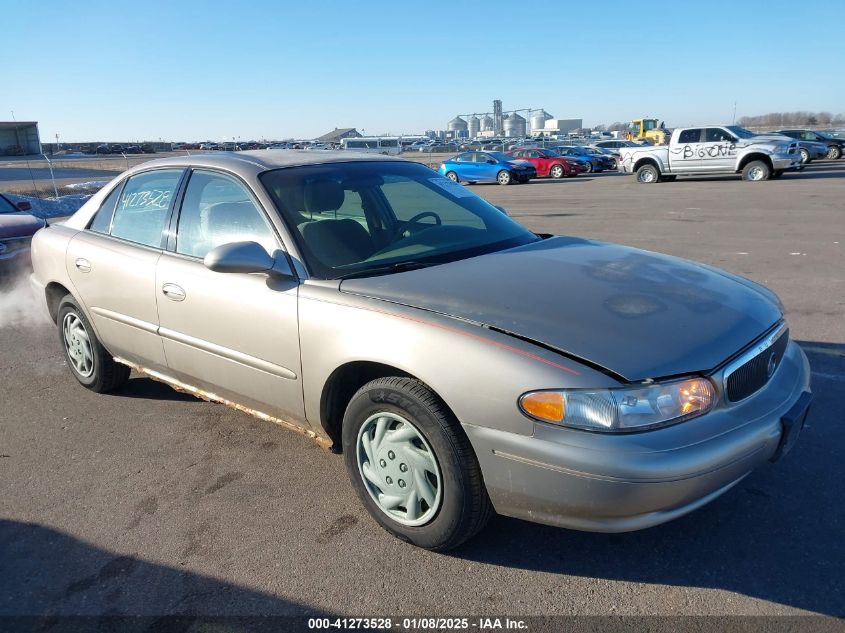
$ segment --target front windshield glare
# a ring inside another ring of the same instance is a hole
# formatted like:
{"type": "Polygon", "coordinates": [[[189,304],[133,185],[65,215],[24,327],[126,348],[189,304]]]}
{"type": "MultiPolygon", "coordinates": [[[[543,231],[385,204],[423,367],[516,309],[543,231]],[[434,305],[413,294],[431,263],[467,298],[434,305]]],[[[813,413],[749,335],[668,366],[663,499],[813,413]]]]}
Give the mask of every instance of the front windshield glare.
{"type": "Polygon", "coordinates": [[[736,135],[741,138],[750,138],[756,135],[754,133],[744,128],[737,126],[728,126],[727,129],[736,135]]]}
{"type": "Polygon", "coordinates": [[[366,161],[295,167],[264,172],[260,178],[290,230],[312,275],[324,279],[333,279],[354,274],[380,274],[408,263],[419,265],[443,263],[530,243],[540,239],[466,188],[417,163],[366,161]]]}

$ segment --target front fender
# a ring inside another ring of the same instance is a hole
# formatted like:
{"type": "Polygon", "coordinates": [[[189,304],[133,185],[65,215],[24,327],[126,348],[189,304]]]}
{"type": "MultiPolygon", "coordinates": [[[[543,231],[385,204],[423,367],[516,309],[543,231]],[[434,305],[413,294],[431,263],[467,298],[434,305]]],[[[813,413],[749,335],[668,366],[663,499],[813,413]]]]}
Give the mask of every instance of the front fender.
{"type": "Polygon", "coordinates": [[[533,422],[519,413],[516,400],[527,391],[536,389],[614,386],[616,382],[604,374],[554,352],[482,326],[435,313],[377,300],[339,292],[336,288],[306,284],[300,287],[299,314],[303,385],[306,417],[315,428],[324,423],[320,418],[321,395],[328,379],[337,368],[349,362],[366,361],[392,366],[423,381],[443,399],[461,422],[526,435],[533,434],[533,422]]]}

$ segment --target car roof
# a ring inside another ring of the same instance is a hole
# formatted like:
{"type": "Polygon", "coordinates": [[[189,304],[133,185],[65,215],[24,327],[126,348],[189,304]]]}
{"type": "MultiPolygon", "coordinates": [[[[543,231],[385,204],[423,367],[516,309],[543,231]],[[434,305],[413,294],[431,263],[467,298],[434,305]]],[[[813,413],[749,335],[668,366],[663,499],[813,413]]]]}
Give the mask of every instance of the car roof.
{"type": "Polygon", "coordinates": [[[131,169],[129,173],[155,168],[176,167],[199,167],[220,168],[244,175],[257,174],[268,170],[289,167],[348,162],[409,161],[405,159],[383,155],[378,155],[346,151],[321,151],[269,149],[234,152],[217,152],[206,154],[196,154],[156,159],[142,163],[131,169]]]}

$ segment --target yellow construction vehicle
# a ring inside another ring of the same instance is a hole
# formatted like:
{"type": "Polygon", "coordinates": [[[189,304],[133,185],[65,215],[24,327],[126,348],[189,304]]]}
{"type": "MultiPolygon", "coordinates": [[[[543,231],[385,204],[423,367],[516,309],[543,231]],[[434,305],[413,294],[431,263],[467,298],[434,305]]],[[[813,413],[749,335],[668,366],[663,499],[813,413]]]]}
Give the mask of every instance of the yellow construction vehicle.
{"type": "Polygon", "coordinates": [[[641,141],[645,140],[657,145],[663,145],[668,143],[669,133],[664,127],[662,123],[658,126],[658,120],[650,118],[633,119],[629,128],[625,136],[626,140],[637,141],[641,141]]]}

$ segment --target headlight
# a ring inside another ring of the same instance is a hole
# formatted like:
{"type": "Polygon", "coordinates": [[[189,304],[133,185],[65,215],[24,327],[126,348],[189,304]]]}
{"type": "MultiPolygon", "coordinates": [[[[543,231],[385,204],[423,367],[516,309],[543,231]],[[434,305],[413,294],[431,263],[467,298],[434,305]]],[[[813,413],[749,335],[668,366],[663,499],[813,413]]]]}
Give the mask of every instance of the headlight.
{"type": "Polygon", "coordinates": [[[692,378],[686,380],[620,389],[588,390],[535,391],[524,394],[519,400],[519,407],[528,416],[539,420],[573,428],[604,432],[618,432],[635,431],[662,426],[687,420],[703,414],[711,409],[715,401],[715,390],[711,382],[704,378],[692,378]]]}

